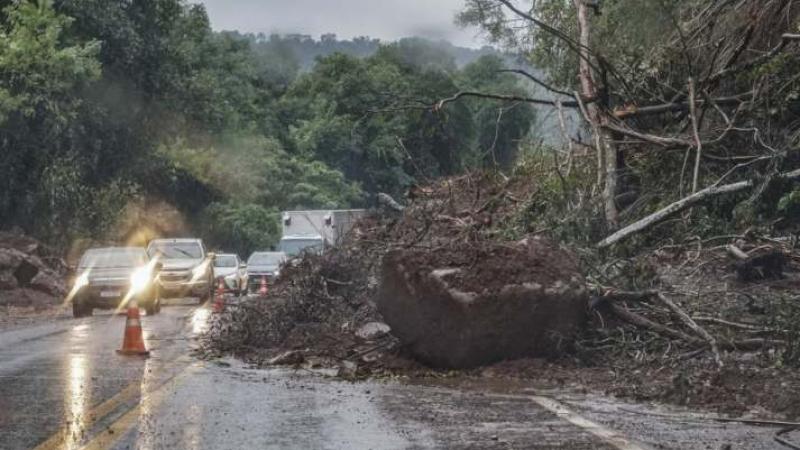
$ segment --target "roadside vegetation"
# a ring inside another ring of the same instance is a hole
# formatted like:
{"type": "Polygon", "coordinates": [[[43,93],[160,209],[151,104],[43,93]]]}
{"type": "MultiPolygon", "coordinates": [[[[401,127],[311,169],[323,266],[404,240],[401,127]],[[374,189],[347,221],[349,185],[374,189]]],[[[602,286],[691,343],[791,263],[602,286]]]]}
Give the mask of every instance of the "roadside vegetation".
{"type": "Polygon", "coordinates": [[[318,42],[306,38],[250,36],[212,32],[204,7],[177,0],[123,3],[86,0],[0,2],[0,154],[0,229],[18,228],[62,249],[88,238],[98,241],[142,240],[159,233],[200,233],[213,245],[244,253],[272,245],[278,240],[278,211],[293,208],[346,208],[372,205],[377,191],[399,196],[421,177],[436,177],[496,163],[511,166],[520,140],[528,136],[534,116],[533,108],[522,104],[498,118],[498,104],[477,99],[440,112],[429,108],[436,100],[465,87],[494,86],[514,94],[525,90],[512,75],[496,72],[504,63],[498,54],[474,52],[417,39],[382,44],[367,38],[339,43],[331,35],[318,42]],[[413,100],[417,107],[394,109],[413,100]],[[486,154],[486,142],[494,143],[491,155],[486,154]]]}

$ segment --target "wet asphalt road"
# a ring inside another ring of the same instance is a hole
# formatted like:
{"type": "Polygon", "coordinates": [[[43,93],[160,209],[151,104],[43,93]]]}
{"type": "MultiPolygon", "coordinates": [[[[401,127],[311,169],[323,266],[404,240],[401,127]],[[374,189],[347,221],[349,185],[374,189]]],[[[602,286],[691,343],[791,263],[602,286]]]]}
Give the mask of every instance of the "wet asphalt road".
{"type": "Polygon", "coordinates": [[[160,315],[142,318],[150,359],[123,357],[114,353],[121,343],[125,317],[107,314],[79,320],[68,319],[0,331],[0,448],[5,449],[323,449],[486,448],[508,449],[637,449],[644,448],[719,449],[730,443],[733,449],[776,449],[772,429],[694,420],[687,412],[675,419],[675,411],[658,410],[649,405],[628,405],[600,397],[563,393],[549,393],[543,397],[531,390],[507,391],[496,386],[462,389],[394,382],[348,383],[306,371],[246,369],[234,361],[200,362],[189,355],[196,336],[207,326],[210,309],[188,303],[165,307],[160,315]],[[668,419],[654,414],[673,414],[668,419]]]}

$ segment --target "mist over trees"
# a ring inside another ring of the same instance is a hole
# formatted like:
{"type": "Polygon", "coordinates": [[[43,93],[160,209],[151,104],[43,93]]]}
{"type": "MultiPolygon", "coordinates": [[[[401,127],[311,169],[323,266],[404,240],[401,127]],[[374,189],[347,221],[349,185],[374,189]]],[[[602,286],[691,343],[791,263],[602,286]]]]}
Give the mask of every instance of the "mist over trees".
{"type": "Polygon", "coordinates": [[[499,55],[468,51],[474,58],[465,66],[465,56],[449,46],[414,38],[384,45],[365,38],[342,43],[327,35],[318,43],[295,37],[258,37],[212,32],[204,7],[179,0],[112,2],[97,0],[1,2],[0,79],[0,228],[20,228],[64,249],[75,239],[118,240],[133,236],[132,226],[147,226],[155,233],[165,229],[153,207],[166,205],[182,214],[189,231],[205,234],[214,245],[241,252],[269,246],[278,238],[277,211],[290,208],[344,208],[370,205],[377,191],[399,196],[418,179],[458,173],[471,167],[510,166],[529,132],[535,113],[528,104],[504,105],[477,98],[438,111],[430,105],[463,89],[490,86],[510,94],[526,92],[514,76],[496,71],[505,64],[499,55]]]}

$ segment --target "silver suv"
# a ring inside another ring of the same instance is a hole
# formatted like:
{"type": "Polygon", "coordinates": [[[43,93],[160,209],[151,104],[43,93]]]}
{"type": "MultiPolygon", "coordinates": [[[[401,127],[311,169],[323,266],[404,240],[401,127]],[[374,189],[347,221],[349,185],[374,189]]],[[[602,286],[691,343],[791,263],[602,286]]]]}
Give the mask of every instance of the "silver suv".
{"type": "Polygon", "coordinates": [[[202,304],[213,296],[213,261],[216,255],[207,252],[201,239],[158,239],[150,242],[147,248],[147,252],[150,258],[157,258],[163,267],[158,278],[157,287],[160,298],[171,298],[198,297],[202,304]]]}

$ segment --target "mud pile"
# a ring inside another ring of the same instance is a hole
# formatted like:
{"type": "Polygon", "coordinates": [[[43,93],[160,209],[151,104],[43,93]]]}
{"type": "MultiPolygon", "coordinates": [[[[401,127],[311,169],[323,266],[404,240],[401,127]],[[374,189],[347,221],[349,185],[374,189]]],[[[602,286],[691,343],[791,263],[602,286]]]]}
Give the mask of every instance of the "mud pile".
{"type": "Polygon", "coordinates": [[[66,287],[63,280],[66,273],[66,264],[52,253],[47,247],[34,239],[20,234],[5,232],[0,232],[0,306],[25,306],[42,307],[61,303],[66,293],[66,287]]]}
{"type": "Polygon", "coordinates": [[[373,301],[378,284],[379,261],[384,251],[383,247],[364,237],[374,237],[384,232],[389,225],[375,218],[367,218],[358,223],[346,243],[321,255],[308,255],[283,268],[280,276],[270,288],[268,298],[252,297],[228,309],[213,322],[202,352],[208,355],[233,354],[257,365],[315,365],[340,367],[350,375],[369,369],[370,373],[398,365],[408,366],[411,362],[395,357],[398,342],[385,325],[373,301]]]}
{"type": "Polygon", "coordinates": [[[220,318],[209,335],[210,350],[236,354],[258,363],[278,362],[295,364],[315,358],[345,360],[375,368],[407,363],[409,357],[435,367],[468,367],[516,357],[554,355],[567,348],[585,320],[587,292],[573,255],[539,237],[520,242],[502,238],[494,224],[507,224],[529,194],[530,184],[486,173],[461,176],[411,190],[404,212],[380,211],[358,223],[342,245],[321,255],[309,255],[284,269],[266,299],[248,301],[220,318]]]}

